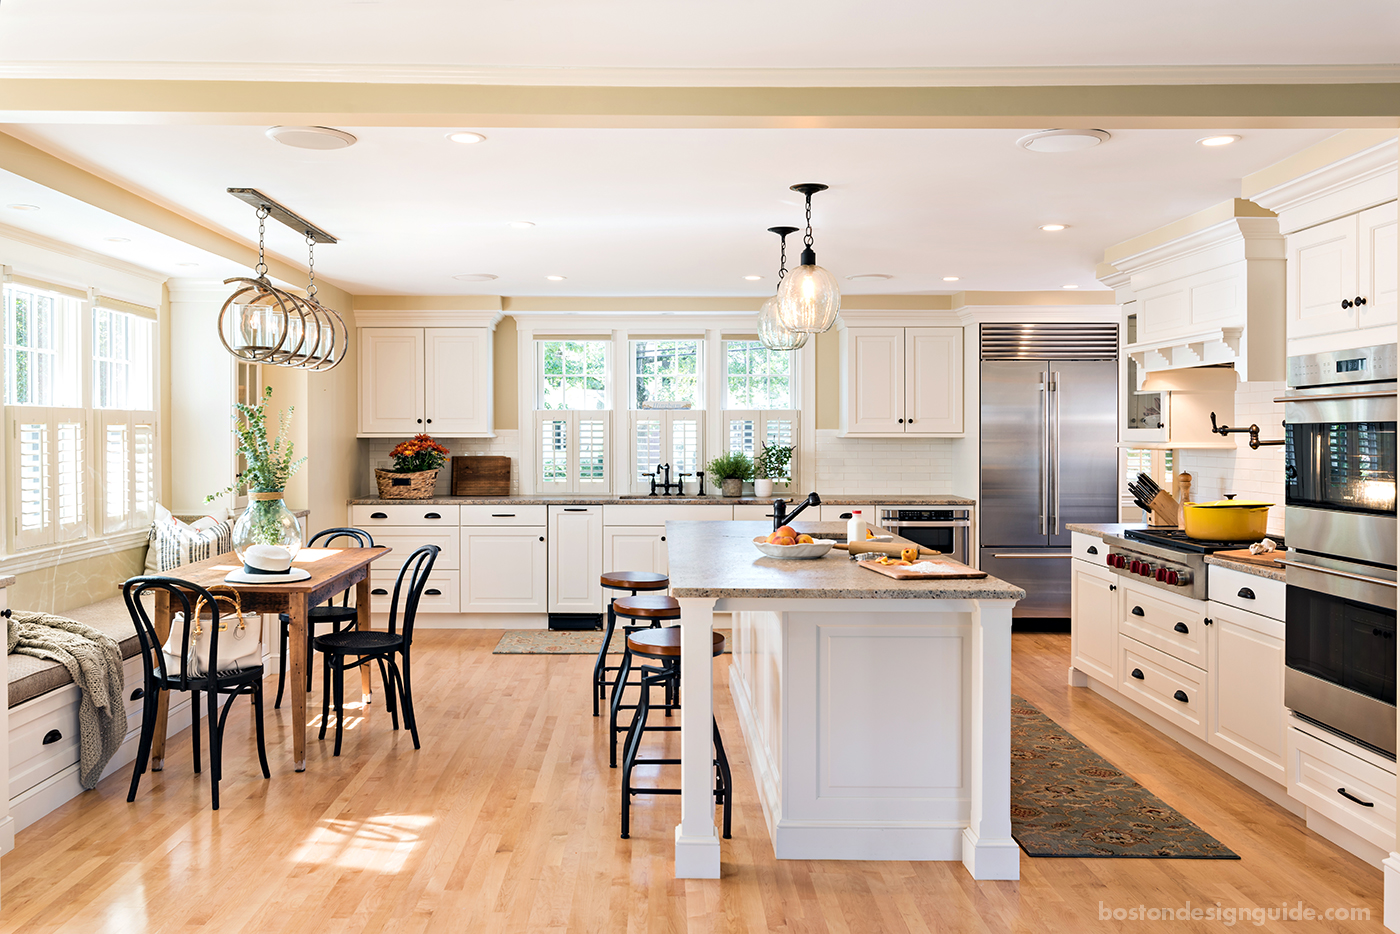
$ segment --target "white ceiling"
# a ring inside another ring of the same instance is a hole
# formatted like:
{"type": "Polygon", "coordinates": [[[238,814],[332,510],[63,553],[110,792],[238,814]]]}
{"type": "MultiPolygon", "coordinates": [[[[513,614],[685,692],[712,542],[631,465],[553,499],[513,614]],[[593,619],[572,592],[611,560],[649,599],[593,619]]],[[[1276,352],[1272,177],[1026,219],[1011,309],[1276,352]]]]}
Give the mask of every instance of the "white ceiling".
{"type": "MultiPolygon", "coordinates": [[[[833,186],[813,202],[818,261],[839,276],[884,272],[890,281],[841,282],[846,292],[868,294],[1099,287],[1092,275],[1105,247],[1238,195],[1239,179],[1331,134],[1325,130],[1239,130],[1241,142],[1212,150],[1196,144],[1206,130],[1122,130],[1107,143],[1077,154],[1034,154],[1015,145],[1022,130],[706,129],[482,129],[489,141],[469,146],[449,142],[440,128],[350,128],[359,144],[334,153],[291,149],[265,137],[264,127],[34,125],[9,130],[248,242],[257,232],[251,209],[225,192],[226,187],[257,187],[343,240],[317,250],[317,272],[358,294],[646,295],[765,295],[774,287],[778,244],[766,227],[802,224],[801,201],[787,186],[811,180],[833,186]],[[495,273],[493,283],[463,283],[451,277],[471,273],[495,273]],[[1037,229],[1051,221],[1071,226],[1057,235],[1037,229]],[[522,220],[538,224],[525,231],[508,226],[522,220]]],[[[43,212],[0,211],[1,221],[182,276],[193,251],[165,237],[133,235],[133,226],[58,198],[52,212],[40,188],[0,175],[0,205],[21,201],[40,204],[43,212]],[[129,244],[107,244],[107,236],[132,236],[129,244]]],[[[269,250],[302,266],[306,251],[297,234],[270,223],[269,250]]]]}
{"type": "Polygon", "coordinates": [[[717,0],[688,4],[650,0],[267,0],[65,0],[4,0],[0,7],[7,62],[31,61],[405,63],[594,68],[795,68],[1083,65],[1400,63],[1400,5],[1392,0],[1079,0],[985,0],[979,3],[923,0],[717,0]]]}

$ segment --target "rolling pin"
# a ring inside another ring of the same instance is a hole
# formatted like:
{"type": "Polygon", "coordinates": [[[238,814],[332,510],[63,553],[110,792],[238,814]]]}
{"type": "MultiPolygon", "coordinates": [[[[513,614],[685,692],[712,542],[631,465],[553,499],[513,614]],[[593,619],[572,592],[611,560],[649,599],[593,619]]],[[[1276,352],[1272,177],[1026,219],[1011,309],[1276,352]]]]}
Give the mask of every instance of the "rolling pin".
{"type": "MultiPolygon", "coordinates": [[[[867,542],[837,543],[832,547],[849,551],[852,555],[866,553],[877,553],[896,557],[900,556],[904,548],[913,546],[885,542],[865,541],[867,542]]],[[[944,554],[940,551],[920,547],[919,552],[920,556],[938,556],[944,554]]]]}

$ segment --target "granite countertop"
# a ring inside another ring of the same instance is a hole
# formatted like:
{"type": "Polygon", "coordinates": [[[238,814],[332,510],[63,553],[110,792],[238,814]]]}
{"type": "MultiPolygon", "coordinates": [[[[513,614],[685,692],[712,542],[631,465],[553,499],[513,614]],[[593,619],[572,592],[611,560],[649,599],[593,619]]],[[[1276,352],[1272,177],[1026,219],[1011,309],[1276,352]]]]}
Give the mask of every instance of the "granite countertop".
{"type": "MultiPolygon", "coordinates": [[[[775,493],[772,497],[759,498],[751,495],[739,497],[701,496],[632,496],[568,494],[552,494],[484,496],[442,496],[423,499],[384,499],[376,496],[348,500],[349,505],[643,505],[769,505],[778,497],[791,503],[804,501],[806,493],[775,493]]],[[[975,506],[976,500],[955,495],[916,495],[863,496],[847,495],[822,496],[822,504],[837,506],[893,505],[898,506],[975,506]]]]}
{"type": "Polygon", "coordinates": [[[1149,528],[1147,524],[1139,523],[1065,523],[1065,529],[1071,532],[1077,532],[1098,537],[1102,539],[1111,536],[1122,537],[1125,532],[1131,530],[1143,530],[1149,528]]]}
{"type": "Polygon", "coordinates": [[[0,575],[0,589],[3,589],[13,585],[16,583],[16,577],[13,575],[0,575]]]}
{"type": "MultiPolygon", "coordinates": [[[[834,549],[823,558],[811,560],[788,560],[765,557],[753,547],[752,538],[772,531],[769,523],[758,521],[705,522],[672,520],[666,523],[671,594],[676,597],[804,598],[1021,600],[1026,591],[993,577],[971,580],[936,580],[898,581],[857,566],[842,550],[834,549]]],[[[803,522],[799,520],[793,527],[815,537],[845,538],[845,522],[803,522]]]]}
{"type": "MultiPolygon", "coordinates": [[[[1286,573],[1283,567],[1256,564],[1208,554],[1205,559],[1208,565],[1214,565],[1279,582],[1286,582],[1286,573]]],[[[1286,555],[1287,551],[1279,553],[1286,555]]]]}

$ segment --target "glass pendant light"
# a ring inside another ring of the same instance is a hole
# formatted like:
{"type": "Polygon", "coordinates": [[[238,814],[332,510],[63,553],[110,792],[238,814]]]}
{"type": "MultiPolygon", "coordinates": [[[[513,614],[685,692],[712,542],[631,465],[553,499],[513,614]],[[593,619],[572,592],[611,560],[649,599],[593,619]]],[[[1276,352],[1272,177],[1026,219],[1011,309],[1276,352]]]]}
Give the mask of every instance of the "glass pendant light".
{"type": "Polygon", "coordinates": [[[777,315],[782,325],[791,330],[807,333],[818,333],[827,331],[834,325],[840,309],[840,291],[834,276],[816,263],[811,222],[811,199],[813,194],[828,189],[827,185],[816,183],[803,183],[790,188],[803,194],[806,200],[806,227],[800,264],[781,284],[777,294],[777,315]]]}
{"type": "MultiPolygon", "coordinates": [[[[784,327],[778,319],[777,308],[777,293],[765,301],[759,312],[757,323],[758,336],[766,348],[777,351],[790,351],[799,349],[805,345],[808,339],[808,333],[791,330],[784,327]]],[[[779,290],[786,274],[786,237],[799,229],[792,227],[773,227],[768,230],[781,238],[780,269],[778,276],[779,290]]]]}

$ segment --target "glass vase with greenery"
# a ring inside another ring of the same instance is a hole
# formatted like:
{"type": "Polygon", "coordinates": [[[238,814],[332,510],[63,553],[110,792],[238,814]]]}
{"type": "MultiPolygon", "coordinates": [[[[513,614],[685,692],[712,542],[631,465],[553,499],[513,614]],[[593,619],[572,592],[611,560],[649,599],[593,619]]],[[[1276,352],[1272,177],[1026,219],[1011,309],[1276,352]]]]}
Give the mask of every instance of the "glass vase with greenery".
{"type": "Polygon", "coordinates": [[[247,488],[249,502],[233,527],[233,546],[241,561],[245,549],[252,544],[281,545],[295,555],[301,546],[302,532],[298,518],[287,508],[283,497],[287,483],[306,461],[307,457],[295,458],[294,445],[289,436],[289,426],[294,407],[278,414],[278,431],[272,440],[268,437],[266,408],[272,394],[272,387],[267,387],[260,402],[255,405],[236,403],[234,424],[235,452],[245,464],[244,469],[227,489],[205,496],[208,503],[239,488],[247,488]]]}

